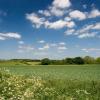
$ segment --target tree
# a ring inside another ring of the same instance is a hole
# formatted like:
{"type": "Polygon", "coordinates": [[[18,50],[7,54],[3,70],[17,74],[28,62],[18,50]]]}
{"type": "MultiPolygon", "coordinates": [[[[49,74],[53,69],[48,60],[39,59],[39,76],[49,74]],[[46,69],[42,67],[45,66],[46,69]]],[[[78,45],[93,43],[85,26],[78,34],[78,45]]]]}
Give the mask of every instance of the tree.
{"type": "Polygon", "coordinates": [[[75,64],[84,64],[84,60],[80,57],[76,57],[73,59],[75,64]]]}
{"type": "Polygon", "coordinates": [[[96,63],[100,64],[100,58],[99,56],[96,60],[96,63]]]}
{"type": "Polygon", "coordinates": [[[85,64],[94,64],[95,63],[95,59],[94,58],[89,56],[85,56],[84,59],[85,64]]]}
{"type": "Polygon", "coordinates": [[[63,61],[65,61],[65,64],[73,64],[74,62],[73,63],[73,58],[67,58],[63,61]]]}
{"type": "Polygon", "coordinates": [[[45,58],[41,60],[41,64],[44,65],[48,65],[52,62],[47,58],[45,58]]]}

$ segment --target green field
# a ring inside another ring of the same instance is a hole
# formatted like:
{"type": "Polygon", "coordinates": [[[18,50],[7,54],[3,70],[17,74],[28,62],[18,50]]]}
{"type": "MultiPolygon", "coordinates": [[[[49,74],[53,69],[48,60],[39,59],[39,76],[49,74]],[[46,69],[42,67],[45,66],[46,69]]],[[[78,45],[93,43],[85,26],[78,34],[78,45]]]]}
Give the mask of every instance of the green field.
{"type": "Polygon", "coordinates": [[[32,66],[26,65],[10,65],[4,64],[6,65],[0,66],[2,68],[4,68],[10,70],[10,71],[12,74],[21,75],[32,75],[44,78],[48,78],[49,76],[49,78],[60,79],[71,79],[86,80],[94,80],[99,81],[100,79],[100,65],[51,65],[45,66],[47,65],[43,66],[45,65],[33,65],[35,66],[31,65],[32,66]]]}
{"type": "Polygon", "coordinates": [[[100,65],[34,65],[38,63],[15,63],[14,62],[10,63],[6,62],[7,63],[1,63],[0,66],[0,100],[100,100],[100,65]]]}

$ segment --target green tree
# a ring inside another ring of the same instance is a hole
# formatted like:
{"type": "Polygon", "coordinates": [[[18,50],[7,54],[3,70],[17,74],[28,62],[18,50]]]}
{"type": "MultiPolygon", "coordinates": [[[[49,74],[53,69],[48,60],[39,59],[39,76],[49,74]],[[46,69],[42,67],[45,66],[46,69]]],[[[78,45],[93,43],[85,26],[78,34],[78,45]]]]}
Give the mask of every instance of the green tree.
{"type": "Polygon", "coordinates": [[[83,58],[79,57],[76,57],[73,59],[75,64],[84,64],[84,62],[83,58]]]}
{"type": "Polygon", "coordinates": [[[64,60],[65,64],[73,64],[74,62],[73,63],[73,58],[67,58],[64,60]]]}
{"type": "Polygon", "coordinates": [[[99,56],[96,60],[96,63],[100,64],[100,58],[99,56]]]}
{"type": "Polygon", "coordinates": [[[84,59],[85,64],[94,64],[95,63],[95,59],[94,58],[89,56],[85,56],[84,59]]]}
{"type": "Polygon", "coordinates": [[[49,65],[51,63],[50,59],[46,58],[45,58],[41,60],[41,64],[44,65],[49,65]]]}

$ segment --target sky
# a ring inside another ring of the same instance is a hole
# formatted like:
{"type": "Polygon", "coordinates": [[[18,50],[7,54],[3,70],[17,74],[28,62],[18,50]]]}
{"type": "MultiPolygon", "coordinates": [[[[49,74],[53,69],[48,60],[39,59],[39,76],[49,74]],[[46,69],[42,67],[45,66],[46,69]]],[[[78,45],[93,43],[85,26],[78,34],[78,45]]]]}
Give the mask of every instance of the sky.
{"type": "Polygon", "coordinates": [[[100,0],[0,0],[0,59],[37,59],[48,58],[46,57],[53,59],[61,59],[67,57],[74,57],[79,56],[83,57],[89,55],[89,56],[98,57],[100,56],[100,5],[100,0]]]}

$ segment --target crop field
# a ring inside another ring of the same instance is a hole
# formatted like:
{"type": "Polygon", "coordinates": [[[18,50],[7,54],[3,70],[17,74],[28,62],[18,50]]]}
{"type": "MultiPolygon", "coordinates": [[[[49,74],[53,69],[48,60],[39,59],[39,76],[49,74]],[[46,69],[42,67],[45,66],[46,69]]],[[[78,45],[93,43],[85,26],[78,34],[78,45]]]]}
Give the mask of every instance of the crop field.
{"type": "Polygon", "coordinates": [[[48,78],[61,79],[71,79],[86,80],[96,80],[96,81],[100,80],[100,65],[33,65],[35,66],[31,65],[33,66],[27,65],[9,65],[11,66],[4,64],[6,65],[0,66],[2,68],[6,68],[4,69],[11,70],[9,71],[13,74],[20,75],[33,75],[39,77],[46,78],[50,77],[48,78]]]}
{"type": "Polygon", "coordinates": [[[44,65],[22,64],[17,64],[13,63],[10,65],[6,63],[4,64],[0,64],[0,100],[100,100],[100,65],[44,65]]]}

